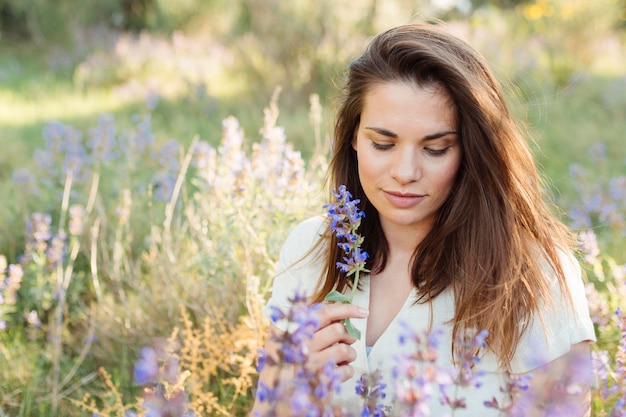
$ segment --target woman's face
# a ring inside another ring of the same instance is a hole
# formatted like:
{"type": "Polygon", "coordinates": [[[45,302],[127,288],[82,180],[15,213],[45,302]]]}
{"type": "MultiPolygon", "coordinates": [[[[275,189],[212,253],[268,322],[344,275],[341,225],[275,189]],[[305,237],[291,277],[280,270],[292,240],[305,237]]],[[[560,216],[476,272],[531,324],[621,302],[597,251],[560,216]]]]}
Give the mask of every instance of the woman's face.
{"type": "Polygon", "coordinates": [[[378,211],[382,227],[386,234],[393,230],[418,231],[422,236],[432,228],[438,212],[450,193],[460,166],[462,154],[457,131],[455,110],[445,90],[436,84],[423,87],[407,82],[388,82],[372,86],[365,95],[360,121],[353,145],[357,155],[359,178],[367,198],[378,211]]]}

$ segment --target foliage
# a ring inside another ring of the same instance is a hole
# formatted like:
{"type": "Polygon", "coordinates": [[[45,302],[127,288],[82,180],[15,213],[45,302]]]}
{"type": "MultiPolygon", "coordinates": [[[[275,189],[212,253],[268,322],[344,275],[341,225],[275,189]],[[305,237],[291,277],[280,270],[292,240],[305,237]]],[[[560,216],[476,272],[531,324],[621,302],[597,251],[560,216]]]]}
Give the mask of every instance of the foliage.
{"type": "MultiPolygon", "coordinates": [[[[318,184],[306,179],[322,168],[314,165],[305,173],[303,159],[286,141],[283,129],[276,125],[278,114],[275,98],[266,111],[261,140],[246,151],[243,134],[235,117],[224,120],[224,138],[218,149],[196,138],[185,153],[177,141],[156,144],[150,123],[151,105],[137,117],[134,129],[118,133],[114,119],[106,115],[86,134],[70,126],[55,122],[46,127],[47,148],[36,152],[38,171],[15,170],[16,184],[29,207],[46,207],[46,201],[61,201],[61,208],[50,214],[37,211],[29,215],[27,241],[23,256],[3,266],[1,317],[6,336],[23,328],[30,337],[29,345],[41,344],[39,362],[49,373],[41,384],[51,395],[47,413],[68,413],[67,404],[59,402],[70,392],[82,391],[98,367],[115,370],[109,379],[127,396],[134,391],[125,359],[138,347],[169,328],[181,327],[182,337],[190,342],[181,351],[182,364],[193,369],[199,392],[212,393],[221,402],[213,407],[224,407],[227,392],[240,404],[253,383],[252,366],[263,328],[260,305],[268,289],[276,253],[290,225],[307,214],[309,205],[319,197],[318,184]],[[221,357],[216,356],[216,348],[214,337],[222,338],[221,357]],[[179,321],[171,313],[180,309],[181,301],[186,311],[179,321]],[[233,358],[232,345],[240,347],[241,361],[233,358]],[[214,359],[213,365],[200,363],[209,352],[214,359]],[[196,323],[202,326],[200,333],[193,333],[196,323]],[[240,340],[247,330],[251,336],[240,340]],[[71,372],[60,372],[68,366],[71,372]]],[[[207,396],[197,398],[205,409],[212,404],[207,396]]],[[[2,384],[13,385],[10,377],[2,384]]]]}

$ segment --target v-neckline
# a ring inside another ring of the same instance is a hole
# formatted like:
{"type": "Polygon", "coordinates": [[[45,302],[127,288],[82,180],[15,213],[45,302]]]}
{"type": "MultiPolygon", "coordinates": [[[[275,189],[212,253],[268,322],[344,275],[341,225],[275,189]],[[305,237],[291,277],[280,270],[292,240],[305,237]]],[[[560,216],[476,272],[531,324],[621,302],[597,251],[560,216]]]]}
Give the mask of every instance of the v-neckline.
{"type": "MultiPolygon", "coordinates": [[[[362,332],[363,344],[366,350],[371,347],[370,354],[378,344],[380,340],[385,338],[386,336],[397,323],[402,313],[406,308],[408,303],[415,298],[415,288],[411,288],[402,305],[384,329],[379,335],[375,342],[370,346],[367,345],[367,331],[369,318],[363,320],[363,327],[362,332]]],[[[362,280],[363,287],[361,292],[366,304],[361,306],[369,309],[371,289],[371,276],[367,274],[367,278],[362,280]]]]}

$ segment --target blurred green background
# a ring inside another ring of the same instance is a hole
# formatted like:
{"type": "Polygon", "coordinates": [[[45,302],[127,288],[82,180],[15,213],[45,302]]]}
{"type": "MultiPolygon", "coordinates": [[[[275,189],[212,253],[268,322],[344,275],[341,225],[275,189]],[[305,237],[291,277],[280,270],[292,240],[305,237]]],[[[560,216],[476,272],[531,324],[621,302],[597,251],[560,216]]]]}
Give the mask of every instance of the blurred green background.
{"type": "Polygon", "coordinates": [[[148,93],[160,96],[160,103],[153,119],[157,131],[185,142],[197,134],[207,140],[218,140],[221,120],[231,113],[240,119],[248,136],[254,139],[262,122],[262,109],[276,87],[282,86],[280,124],[285,126],[289,139],[307,155],[311,148],[308,118],[309,94],[318,93],[325,109],[326,133],[332,122],[332,106],[347,63],[358,54],[368,37],[381,30],[417,17],[442,19],[487,57],[503,82],[511,84],[520,113],[526,115],[543,150],[538,156],[557,185],[568,163],[581,157],[591,142],[602,141],[615,148],[612,156],[623,157],[624,116],[626,109],[625,0],[457,0],[294,0],[290,1],[272,0],[0,0],[0,146],[0,181],[9,177],[14,166],[27,164],[33,149],[42,144],[41,130],[46,120],[55,119],[81,127],[93,124],[100,113],[110,113],[123,122],[141,106],[148,93]]]}

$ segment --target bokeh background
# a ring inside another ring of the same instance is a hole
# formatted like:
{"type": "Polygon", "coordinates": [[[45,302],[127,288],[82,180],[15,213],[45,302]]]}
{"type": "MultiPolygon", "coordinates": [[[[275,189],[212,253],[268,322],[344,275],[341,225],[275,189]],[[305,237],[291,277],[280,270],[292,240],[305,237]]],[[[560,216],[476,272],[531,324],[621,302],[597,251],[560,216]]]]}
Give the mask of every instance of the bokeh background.
{"type": "Polygon", "coordinates": [[[256,349],[261,346],[266,323],[260,311],[269,291],[278,250],[289,229],[297,222],[322,210],[323,186],[335,106],[349,61],[357,56],[372,34],[412,19],[438,19],[484,54],[504,86],[514,112],[525,125],[556,213],[578,233],[592,311],[599,336],[595,351],[606,354],[615,390],[594,393],[594,415],[608,415],[626,388],[626,372],[616,359],[623,350],[619,319],[612,313],[625,301],[626,167],[626,0],[97,0],[0,0],[0,329],[0,416],[144,415],[141,381],[132,372],[143,346],[154,346],[161,364],[176,363],[176,371],[153,382],[172,396],[152,397],[153,405],[189,408],[199,415],[245,415],[254,392],[256,349]]]}

